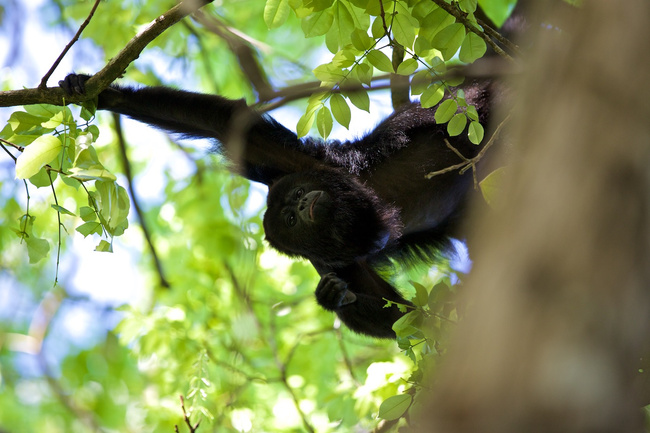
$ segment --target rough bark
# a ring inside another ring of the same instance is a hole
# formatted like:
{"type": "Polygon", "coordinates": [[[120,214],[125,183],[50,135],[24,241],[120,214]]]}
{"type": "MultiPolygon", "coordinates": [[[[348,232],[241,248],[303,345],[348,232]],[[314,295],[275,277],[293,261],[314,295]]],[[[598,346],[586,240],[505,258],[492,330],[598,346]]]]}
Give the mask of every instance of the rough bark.
{"type": "Polygon", "coordinates": [[[562,30],[545,27],[538,36],[519,91],[512,135],[517,151],[501,209],[481,219],[472,242],[475,267],[464,289],[469,306],[434,389],[435,396],[420,431],[453,432],[578,432],[643,431],[640,398],[632,389],[640,359],[649,342],[650,238],[650,59],[650,1],[633,0],[623,3],[606,0],[589,0],[570,16],[532,22],[557,22],[562,30]]]}

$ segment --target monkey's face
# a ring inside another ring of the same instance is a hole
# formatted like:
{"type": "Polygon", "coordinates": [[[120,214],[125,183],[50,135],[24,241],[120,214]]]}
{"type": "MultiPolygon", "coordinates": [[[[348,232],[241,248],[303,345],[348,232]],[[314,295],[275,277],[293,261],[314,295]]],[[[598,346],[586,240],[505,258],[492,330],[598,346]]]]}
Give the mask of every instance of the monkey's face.
{"type": "Polygon", "coordinates": [[[344,172],[331,169],[315,170],[288,175],[275,182],[270,189],[267,201],[268,208],[264,217],[264,223],[266,238],[273,247],[288,255],[305,257],[312,260],[333,265],[343,265],[382,248],[388,239],[388,228],[382,218],[382,208],[372,190],[361,185],[356,179],[344,172]]]}

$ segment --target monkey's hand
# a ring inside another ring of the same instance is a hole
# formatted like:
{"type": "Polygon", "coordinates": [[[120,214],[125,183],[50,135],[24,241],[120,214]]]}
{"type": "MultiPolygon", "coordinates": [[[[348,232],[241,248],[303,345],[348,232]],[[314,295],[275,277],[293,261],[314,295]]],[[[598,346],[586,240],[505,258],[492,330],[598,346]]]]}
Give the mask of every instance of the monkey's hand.
{"type": "Polygon", "coordinates": [[[322,276],[320,281],[317,286],[315,294],[318,302],[323,308],[332,311],[349,304],[354,303],[357,299],[356,295],[347,288],[347,283],[338,277],[335,273],[331,272],[322,276]]]}
{"type": "Polygon", "coordinates": [[[59,81],[59,86],[69,95],[81,95],[85,94],[85,83],[90,77],[89,75],[81,74],[68,74],[63,80],[59,81]]]}

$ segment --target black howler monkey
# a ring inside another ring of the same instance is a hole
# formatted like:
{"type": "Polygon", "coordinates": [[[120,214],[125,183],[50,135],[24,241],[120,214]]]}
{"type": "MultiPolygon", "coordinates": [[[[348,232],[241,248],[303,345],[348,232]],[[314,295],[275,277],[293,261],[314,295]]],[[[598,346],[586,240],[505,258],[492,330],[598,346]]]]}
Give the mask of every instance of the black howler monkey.
{"type": "MultiPolygon", "coordinates": [[[[230,160],[234,171],[251,180],[264,183],[269,187],[268,206],[264,219],[265,237],[273,247],[288,255],[308,258],[322,277],[316,289],[316,299],[321,306],[336,313],[345,324],[354,331],[377,337],[395,337],[391,326],[402,315],[396,307],[385,308],[385,299],[408,304],[393,287],[376,273],[375,268],[389,259],[432,258],[447,247],[463,216],[467,199],[473,188],[471,173],[460,174],[456,171],[425,179],[426,174],[462,162],[461,158],[445,141],[466,158],[474,157],[480,149],[463,134],[457,137],[448,137],[445,125],[438,125],[434,119],[435,109],[424,109],[414,104],[396,112],[379,124],[374,130],[358,140],[348,142],[303,140],[268,116],[260,115],[241,100],[231,100],[218,96],[186,92],[163,87],[135,88],[114,85],[99,94],[98,108],[113,111],[184,136],[213,138],[218,141],[221,150],[230,160]]],[[[483,82],[463,86],[467,101],[478,109],[481,123],[485,125],[489,114],[490,85],[483,82]]],[[[59,83],[68,94],[83,94],[87,76],[72,74],[59,83]]]]}

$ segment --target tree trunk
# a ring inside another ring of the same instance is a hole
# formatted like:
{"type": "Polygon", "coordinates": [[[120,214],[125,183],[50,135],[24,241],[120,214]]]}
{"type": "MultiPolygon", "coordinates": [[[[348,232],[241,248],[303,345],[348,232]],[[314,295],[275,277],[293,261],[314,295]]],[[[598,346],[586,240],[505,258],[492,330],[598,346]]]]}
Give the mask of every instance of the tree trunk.
{"type": "Polygon", "coordinates": [[[640,397],[633,388],[643,350],[649,346],[650,234],[650,1],[589,0],[570,14],[530,22],[558,22],[558,27],[541,26],[518,93],[511,134],[517,151],[505,189],[502,208],[481,219],[472,243],[475,266],[464,290],[468,307],[434,389],[435,396],[420,431],[452,432],[583,432],[644,431],[640,397]]]}

